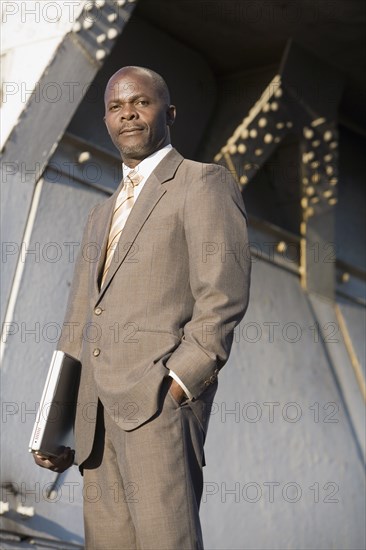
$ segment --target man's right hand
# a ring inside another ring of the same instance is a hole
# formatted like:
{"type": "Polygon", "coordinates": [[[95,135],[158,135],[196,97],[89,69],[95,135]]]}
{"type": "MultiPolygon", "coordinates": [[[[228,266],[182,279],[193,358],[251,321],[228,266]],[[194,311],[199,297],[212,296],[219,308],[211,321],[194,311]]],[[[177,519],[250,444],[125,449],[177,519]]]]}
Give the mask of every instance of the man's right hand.
{"type": "Polygon", "coordinates": [[[56,457],[48,457],[41,454],[33,454],[35,462],[39,466],[53,471],[57,473],[62,473],[72,465],[74,461],[75,451],[70,448],[71,447],[66,447],[60,455],[56,457]]]}

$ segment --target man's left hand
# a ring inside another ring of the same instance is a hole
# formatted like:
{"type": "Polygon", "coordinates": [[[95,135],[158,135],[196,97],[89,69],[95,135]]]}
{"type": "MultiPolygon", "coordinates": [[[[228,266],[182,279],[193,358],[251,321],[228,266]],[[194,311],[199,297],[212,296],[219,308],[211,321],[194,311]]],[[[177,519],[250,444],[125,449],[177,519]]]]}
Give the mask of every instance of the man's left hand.
{"type": "Polygon", "coordinates": [[[185,400],[187,399],[187,397],[184,391],[178,383],[173,379],[171,379],[171,384],[169,388],[169,391],[175,400],[180,404],[185,400]]]}

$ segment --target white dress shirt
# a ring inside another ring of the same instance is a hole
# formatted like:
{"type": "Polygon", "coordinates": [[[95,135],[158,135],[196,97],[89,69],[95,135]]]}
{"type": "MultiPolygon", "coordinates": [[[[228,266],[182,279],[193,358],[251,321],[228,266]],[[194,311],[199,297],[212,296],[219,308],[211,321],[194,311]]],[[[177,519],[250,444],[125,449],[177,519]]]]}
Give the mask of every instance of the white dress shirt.
{"type": "Polygon", "coordinates": [[[136,201],[143,188],[145,183],[150,175],[161,161],[168,153],[172,149],[172,145],[168,144],[154,153],[147,157],[143,160],[133,169],[122,163],[123,173],[124,178],[133,170],[137,172],[143,178],[139,184],[139,185],[134,188],[134,200],[136,201]]]}

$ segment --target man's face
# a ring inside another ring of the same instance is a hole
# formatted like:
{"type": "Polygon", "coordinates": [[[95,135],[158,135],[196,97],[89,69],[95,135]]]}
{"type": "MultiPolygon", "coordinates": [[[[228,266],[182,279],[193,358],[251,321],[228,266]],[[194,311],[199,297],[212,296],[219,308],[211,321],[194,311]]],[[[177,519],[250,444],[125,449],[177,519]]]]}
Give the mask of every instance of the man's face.
{"type": "Polygon", "coordinates": [[[111,139],[120,152],[123,161],[132,168],[145,158],[170,142],[169,126],[174,122],[175,114],[175,108],[167,104],[165,99],[149,74],[136,70],[121,70],[110,81],[105,94],[105,122],[111,139]]]}

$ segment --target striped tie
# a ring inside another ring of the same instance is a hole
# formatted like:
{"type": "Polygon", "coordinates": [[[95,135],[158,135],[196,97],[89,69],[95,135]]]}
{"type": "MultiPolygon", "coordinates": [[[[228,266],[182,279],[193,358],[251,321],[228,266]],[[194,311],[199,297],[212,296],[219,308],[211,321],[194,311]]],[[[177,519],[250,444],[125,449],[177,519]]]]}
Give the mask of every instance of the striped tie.
{"type": "Polygon", "coordinates": [[[124,179],[124,184],[122,189],[117,197],[114,210],[109,234],[108,243],[104,268],[101,284],[101,289],[105,282],[108,271],[112,262],[113,256],[118,244],[119,239],[128,217],[134,204],[134,187],[137,186],[142,180],[144,178],[133,169],[124,179]]]}

